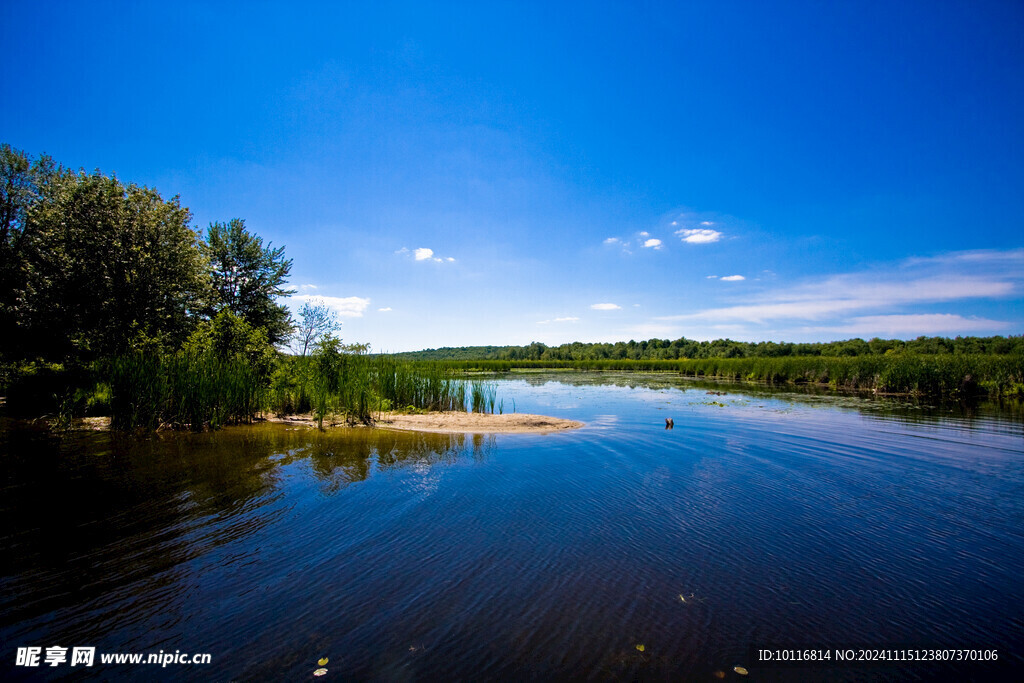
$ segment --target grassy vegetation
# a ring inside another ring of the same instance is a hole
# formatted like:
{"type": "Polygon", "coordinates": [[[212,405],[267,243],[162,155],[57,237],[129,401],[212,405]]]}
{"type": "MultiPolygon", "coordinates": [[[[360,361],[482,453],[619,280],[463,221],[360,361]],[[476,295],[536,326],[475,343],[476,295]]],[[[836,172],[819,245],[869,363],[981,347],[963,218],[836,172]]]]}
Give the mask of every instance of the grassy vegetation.
{"type": "Polygon", "coordinates": [[[867,340],[857,338],[838,341],[806,343],[774,342],[743,342],[726,339],[699,341],[682,338],[673,340],[661,339],[608,343],[591,343],[573,342],[553,347],[537,342],[524,346],[502,346],[450,347],[395,354],[407,360],[434,360],[451,361],[484,360],[529,361],[660,360],[810,356],[835,357],[881,355],[888,353],[1008,355],[1024,351],[1024,335],[1004,337],[920,337],[910,340],[872,338],[867,340]]]}
{"type": "Polygon", "coordinates": [[[137,353],[116,358],[111,365],[110,372],[112,426],[119,429],[156,429],[162,426],[216,429],[224,424],[250,422],[262,408],[266,398],[265,385],[257,369],[240,359],[222,360],[211,354],[182,353],[163,355],[137,353]]]}
{"type": "Polygon", "coordinates": [[[452,410],[456,411],[495,412],[497,387],[494,383],[462,379],[447,365],[435,363],[414,363],[389,357],[345,353],[333,337],[322,344],[317,353],[308,357],[280,357],[269,378],[244,358],[221,359],[212,353],[182,352],[172,355],[134,353],[114,360],[109,373],[113,399],[110,406],[113,426],[120,429],[186,427],[196,430],[252,421],[259,413],[290,414],[313,414],[322,428],[325,420],[337,418],[351,423],[371,424],[382,411],[396,410],[419,411],[452,410]]]}
{"type": "Polygon", "coordinates": [[[892,353],[879,355],[851,356],[809,356],[656,360],[499,360],[451,361],[450,366],[465,371],[505,372],[515,369],[540,369],[545,368],[599,371],[672,372],[686,376],[769,382],[773,384],[802,383],[828,384],[836,388],[906,394],[960,397],[987,395],[994,398],[1011,396],[1024,397],[1024,354],[991,355],[979,354],[927,354],[892,353]]]}
{"type": "Polygon", "coordinates": [[[243,353],[225,355],[191,348],[172,354],[134,352],[93,367],[46,365],[6,369],[5,388],[10,413],[50,417],[57,426],[69,424],[72,416],[109,414],[116,429],[190,428],[195,430],[251,421],[260,414],[313,414],[319,422],[336,419],[352,423],[372,423],[382,411],[420,412],[442,410],[503,413],[504,403],[498,400],[496,383],[466,375],[475,372],[499,373],[514,370],[559,369],[585,371],[666,372],[684,376],[765,382],[772,384],[819,384],[841,389],[951,398],[1024,398],[1024,354],[891,354],[840,357],[724,358],[664,360],[608,360],[556,361],[548,360],[408,361],[391,356],[348,353],[335,338],[326,338],[311,356],[248,357],[243,353]]]}

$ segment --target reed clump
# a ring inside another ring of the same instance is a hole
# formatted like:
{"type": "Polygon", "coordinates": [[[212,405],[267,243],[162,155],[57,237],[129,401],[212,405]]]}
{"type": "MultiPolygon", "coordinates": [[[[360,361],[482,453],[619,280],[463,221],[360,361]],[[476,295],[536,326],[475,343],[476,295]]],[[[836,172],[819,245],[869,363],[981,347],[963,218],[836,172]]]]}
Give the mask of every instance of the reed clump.
{"type": "Polygon", "coordinates": [[[987,395],[992,398],[1024,396],[1024,354],[919,353],[892,352],[888,353],[853,356],[811,356],[663,359],[527,360],[477,360],[449,361],[450,366],[461,371],[508,372],[514,369],[528,370],[555,369],[590,371],[656,372],[673,372],[684,376],[765,382],[772,384],[826,384],[838,389],[874,391],[884,393],[937,396],[955,398],[987,395]]]}
{"type": "Polygon", "coordinates": [[[225,424],[250,422],[262,408],[267,394],[264,379],[259,371],[241,359],[222,360],[211,354],[179,353],[167,355],[135,353],[118,357],[112,362],[110,372],[112,426],[117,429],[157,429],[163,427],[200,429],[209,428],[216,429],[225,424]]]}

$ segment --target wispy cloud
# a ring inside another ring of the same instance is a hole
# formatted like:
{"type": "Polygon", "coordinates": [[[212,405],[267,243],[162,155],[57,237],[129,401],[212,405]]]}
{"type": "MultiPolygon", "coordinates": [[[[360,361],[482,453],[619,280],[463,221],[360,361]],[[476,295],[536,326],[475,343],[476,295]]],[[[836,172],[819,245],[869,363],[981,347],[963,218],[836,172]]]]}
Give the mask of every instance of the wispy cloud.
{"type": "Polygon", "coordinates": [[[687,210],[675,215],[668,225],[684,244],[708,244],[720,241],[726,238],[727,233],[731,235],[743,229],[745,222],[730,215],[713,212],[687,210]]]}
{"type": "Polygon", "coordinates": [[[945,302],[965,299],[1001,297],[1012,293],[1014,287],[1011,282],[977,277],[929,277],[904,281],[880,281],[868,279],[864,276],[842,275],[801,287],[767,294],[757,303],[708,309],[694,313],[662,318],[677,320],[741,320],[759,323],[779,319],[819,320],[842,313],[907,304],[945,302]]]}
{"type": "Polygon", "coordinates": [[[952,252],[932,257],[913,257],[906,260],[904,265],[913,266],[940,264],[960,264],[964,265],[975,264],[983,265],[987,268],[997,267],[1001,265],[1008,265],[1018,269],[1024,265],[1024,248],[1007,250],[973,250],[952,252]]]}
{"type": "Polygon", "coordinates": [[[538,321],[537,324],[563,323],[566,322],[576,322],[581,319],[577,317],[570,317],[558,317],[553,319],[538,321]]]}
{"type": "Polygon", "coordinates": [[[634,234],[631,239],[625,239],[617,236],[609,237],[603,240],[603,245],[617,246],[621,247],[623,253],[628,254],[632,254],[631,247],[634,241],[638,247],[656,250],[661,250],[665,244],[660,238],[652,237],[650,232],[646,231],[641,231],[634,234]]]}
{"type": "Polygon", "coordinates": [[[849,335],[863,337],[892,337],[906,335],[935,335],[983,332],[1008,328],[1010,324],[1000,321],[977,317],[965,317],[955,314],[907,314],[899,315],[861,316],[853,318],[844,325],[802,328],[800,332],[823,333],[837,335],[849,335]]]}
{"type": "Polygon", "coordinates": [[[706,228],[700,229],[682,229],[675,232],[679,235],[682,241],[691,244],[705,244],[719,241],[723,236],[722,232],[715,230],[706,228]]]}
{"type": "Polygon", "coordinates": [[[311,284],[301,284],[299,287],[300,291],[309,291],[318,289],[317,285],[311,284]]]}
{"type": "Polygon", "coordinates": [[[422,262],[451,263],[456,261],[453,257],[441,257],[435,256],[435,252],[431,248],[422,247],[411,250],[405,247],[403,247],[395,252],[397,255],[412,255],[413,259],[418,262],[422,262]]]}
{"type": "Polygon", "coordinates": [[[388,312],[392,311],[392,308],[390,307],[381,307],[383,308],[378,308],[378,311],[381,312],[388,312]]]}
{"type": "MultiPolygon", "coordinates": [[[[952,252],[934,257],[908,259],[899,264],[866,272],[832,275],[808,281],[798,286],[771,290],[737,305],[720,306],[677,315],[664,316],[659,319],[694,323],[772,325],[775,332],[784,329],[797,333],[906,335],[972,332],[1003,329],[1007,323],[978,316],[966,316],[950,310],[935,312],[935,305],[1004,299],[1016,295],[1024,281],[1024,250],[952,252]]],[[[726,276],[718,280],[737,280],[737,276],[726,276]]],[[[752,328],[747,331],[753,335],[758,333],[752,328]]]]}
{"type": "Polygon", "coordinates": [[[744,281],[746,278],[742,275],[733,275],[729,276],[724,276],[719,279],[725,281],[744,281]]]}
{"type": "Polygon", "coordinates": [[[368,298],[356,297],[337,297],[313,295],[298,295],[290,297],[290,300],[302,303],[323,303],[333,310],[340,317],[350,317],[357,318],[362,317],[364,312],[372,301],[368,298]]]}
{"type": "Polygon", "coordinates": [[[594,310],[618,310],[622,307],[613,303],[597,303],[591,305],[590,308],[594,310]]]}

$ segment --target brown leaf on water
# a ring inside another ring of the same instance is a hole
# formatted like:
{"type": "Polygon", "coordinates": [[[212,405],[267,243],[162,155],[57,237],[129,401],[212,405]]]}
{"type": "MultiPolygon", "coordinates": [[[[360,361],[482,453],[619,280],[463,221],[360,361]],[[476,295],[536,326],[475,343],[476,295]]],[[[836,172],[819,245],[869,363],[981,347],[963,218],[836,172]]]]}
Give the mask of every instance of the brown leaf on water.
{"type": "Polygon", "coordinates": [[[749,673],[747,669],[741,666],[735,666],[734,669],[735,672],[740,675],[745,676],[749,673]]]}

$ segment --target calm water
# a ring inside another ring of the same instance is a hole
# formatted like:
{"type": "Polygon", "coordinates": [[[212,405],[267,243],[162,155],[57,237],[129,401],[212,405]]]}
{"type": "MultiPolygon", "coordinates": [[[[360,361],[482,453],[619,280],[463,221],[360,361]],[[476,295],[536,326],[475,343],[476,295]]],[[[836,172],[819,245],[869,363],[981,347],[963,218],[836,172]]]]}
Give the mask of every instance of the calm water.
{"type": "Polygon", "coordinates": [[[708,395],[706,386],[637,380],[552,381],[535,378],[500,383],[505,408],[584,420],[585,429],[554,435],[449,436],[364,430],[326,433],[269,424],[205,434],[165,434],[149,439],[96,433],[51,437],[21,429],[0,430],[0,587],[0,678],[89,674],[98,680],[311,680],[319,657],[329,657],[327,680],[719,680],[740,680],[732,667],[746,666],[752,680],[1003,680],[1024,673],[1024,422],[1014,415],[717,386],[725,395],[708,395]],[[749,648],[770,644],[884,647],[897,644],[998,649],[999,663],[803,669],[757,667],[749,648]],[[209,666],[117,665],[31,670],[14,666],[17,646],[95,646],[98,653],[178,651],[213,655],[209,666]]]}

